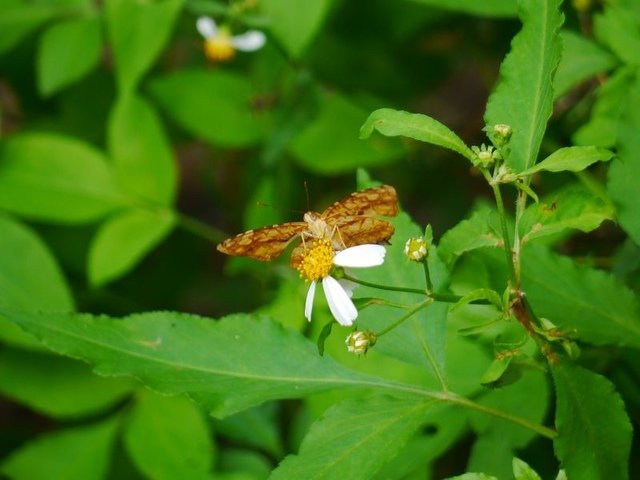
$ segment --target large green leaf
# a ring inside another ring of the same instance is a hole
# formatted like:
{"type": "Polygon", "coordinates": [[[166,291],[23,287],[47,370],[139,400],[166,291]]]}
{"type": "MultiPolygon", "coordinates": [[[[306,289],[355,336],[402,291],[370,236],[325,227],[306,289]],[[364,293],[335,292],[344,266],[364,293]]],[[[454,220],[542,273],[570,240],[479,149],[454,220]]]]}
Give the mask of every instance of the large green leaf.
{"type": "Polygon", "coordinates": [[[523,250],[523,287],[537,315],[547,318],[569,334],[574,334],[578,339],[597,345],[625,345],[640,348],[640,314],[636,297],[622,282],[605,272],[578,265],[570,259],[556,255],[544,248],[532,244],[523,250]]]}
{"type": "Polygon", "coordinates": [[[490,1],[464,0],[412,0],[413,2],[444,9],[475,15],[479,15],[493,17],[510,17],[517,15],[517,3],[513,0],[494,0],[490,1]]]}
{"type": "Polygon", "coordinates": [[[622,6],[612,4],[607,6],[601,14],[595,16],[594,23],[594,31],[597,38],[611,49],[623,62],[634,65],[640,65],[640,31],[638,27],[637,19],[632,15],[630,10],[622,6]]]}
{"type": "Polygon", "coordinates": [[[102,47],[102,31],[99,16],[66,21],[55,24],[44,32],[40,39],[37,61],[39,90],[43,95],[48,96],[85,76],[99,64],[102,47]]]}
{"type": "Polygon", "coordinates": [[[372,112],[362,126],[360,132],[361,138],[367,138],[376,130],[387,136],[403,136],[451,149],[473,162],[477,157],[471,150],[460,138],[446,126],[429,116],[384,108],[372,112]]]}
{"type": "Polygon", "coordinates": [[[638,179],[640,175],[640,130],[640,76],[637,76],[631,88],[625,95],[625,106],[623,115],[619,122],[618,137],[619,148],[618,152],[619,158],[614,161],[610,167],[607,188],[611,197],[617,208],[618,221],[622,227],[636,243],[640,245],[640,210],[638,206],[638,179]]]}
{"type": "Polygon", "coordinates": [[[623,480],[628,478],[628,465],[632,431],[632,427],[625,411],[624,403],[610,381],[604,377],[575,365],[563,361],[551,369],[556,388],[556,415],[555,419],[558,435],[554,442],[554,448],[569,478],[589,480],[612,478],[623,480]]]}
{"type": "Polygon", "coordinates": [[[587,38],[570,30],[563,30],[560,34],[563,46],[562,57],[554,79],[554,94],[556,98],[561,96],[580,83],[591,78],[597,74],[612,69],[617,63],[615,57],[587,38]]]}
{"type": "Polygon", "coordinates": [[[581,189],[568,189],[546,197],[538,203],[532,204],[525,210],[519,225],[522,242],[524,243],[534,239],[558,233],[566,229],[576,229],[586,232],[596,229],[604,220],[612,219],[614,213],[611,207],[599,199],[581,189]]]}
{"type": "Polygon", "coordinates": [[[93,374],[86,364],[55,355],[22,351],[5,348],[0,351],[0,391],[6,396],[16,400],[32,409],[45,415],[65,419],[97,414],[113,406],[131,392],[135,386],[135,381],[123,378],[101,378],[93,374]]]}
{"type": "Polygon", "coordinates": [[[124,91],[131,91],[135,88],[140,79],[153,64],[167,43],[175,22],[182,6],[182,0],[147,1],[143,2],[127,0],[106,0],[106,7],[107,28],[115,59],[116,73],[119,88],[124,91]]]}
{"type": "Polygon", "coordinates": [[[265,130],[263,114],[251,110],[252,88],[246,77],[233,73],[221,71],[189,70],[182,70],[153,80],[150,85],[150,90],[155,99],[175,122],[190,133],[214,144],[229,147],[240,147],[255,144],[263,135],[265,130]]]}
{"type": "Polygon", "coordinates": [[[117,417],[113,417],[96,424],[60,430],[43,436],[31,442],[11,454],[0,466],[0,470],[14,480],[99,480],[107,477],[111,454],[114,444],[119,424],[117,417]]]}
{"type": "Polygon", "coordinates": [[[307,0],[303,2],[296,0],[261,0],[260,6],[264,13],[269,19],[269,26],[271,31],[292,57],[297,58],[301,56],[320,29],[334,0],[307,0]]]}
{"type": "Polygon", "coordinates": [[[89,255],[88,272],[90,280],[93,285],[102,285],[123,275],[133,268],[141,259],[170,233],[176,222],[175,214],[171,211],[165,210],[136,210],[132,209],[123,212],[107,220],[100,228],[90,247],[89,255]]]}
{"type": "Polygon", "coordinates": [[[489,99],[484,119],[488,125],[507,124],[512,127],[513,133],[510,143],[510,154],[507,161],[517,173],[533,165],[536,161],[547,122],[552,113],[553,95],[552,83],[554,74],[560,60],[561,50],[560,38],[558,33],[564,18],[558,10],[562,0],[520,0],[519,5],[519,14],[524,26],[512,41],[511,49],[501,66],[501,77],[499,83],[489,99]]]}
{"type": "Polygon", "coordinates": [[[420,426],[432,402],[401,400],[385,397],[374,397],[347,401],[337,405],[326,412],[324,418],[314,424],[303,442],[297,455],[287,457],[271,475],[270,480],[301,478],[308,479],[370,479],[381,466],[395,455],[410,437],[420,426]]]}
{"type": "Polygon", "coordinates": [[[557,172],[568,171],[576,172],[581,171],[593,164],[599,161],[610,161],[615,156],[612,152],[603,148],[592,146],[575,146],[561,148],[555,151],[543,160],[532,167],[525,170],[520,173],[521,176],[529,175],[541,171],[557,172]]]}
{"type": "MultiPolygon", "coordinates": [[[[0,286],[0,308],[17,309],[31,311],[56,311],[61,312],[73,310],[73,301],[65,279],[55,260],[43,242],[28,228],[6,216],[0,214],[0,286]]],[[[5,342],[26,347],[40,346],[37,341],[0,315],[0,337],[5,342]]]]}
{"type": "Polygon", "coordinates": [[[2,311],[7,317],[38,337],[50,348],[61,354],[83,359],[93,364],[96,372],[103,376],[134,375],[157,391],[168,394],[187,393],[217,416],[226,416],[271,399],[300,397],[311,393],[340,387],[381,388],[391,391],[429,396],[436,395],[417,387],[401,386],[345,369],[326,356],[320,358],[314,344],[298,333],[281,327],[267,318],[237,314],[216,321],[191,315],[168,312],[145,313],[117,320],[104,316],[60,314],[35,314],[2,311]]]}
{"type": "Polygon", "coordinates": [[[362,141],[357,138],[357,132],[368,113],[345,97],[333,93],[324,98],[317,118],[293,140],[290,148],[300,164],[304,167],[314,172],[324,174],[333,174],[351,171],[359,167],[367,168],[390,163],[395,160],[405,152],[401,143],[394,139],[377,138],[366,141],[362,141]]]}
{"type": "Polygon", "coordinates": [[[10,50],[24,38],[35,30],[48,20],[54,17],[57,9],[52,5],[36,5],[18,0],[4,0],[2,3],[2,15],[0,15],[0,31],[3,33],[0,36],[0,53],[10,50]]]}
{"type": "Polygon", "coordinates": [[[109,148],[114,165],[115,174],[120,186],[126,191],[146,202],[167,206],[173,205],[176,188],[176,168],[170,144],[155,110],[141,97],[132,94],[120,97],[114,107],[109,123],[109,148]]]}
{"type": "Polygon", "coordinates": [[[44,221],[68,223],[78,223],[94,221],[116,208],[121,206],[125,201],[115,184],[112,173],[103,154],[89,145],[72,138],[59,135],[40,133],[32,133],[12,137],[0,146],[0,207],[15,213],[44,221]]]}
{"type": "Polygon", "coordinates": [[[202,413],[192,401],[184,397],[176,396],[171,397],[158,395],[146,390],[141,390],[137,397],[137,402],[129,414],[124,432],[124,443],[131,458],[140,471],[144,473],[146,478],[157,480],[166,479],[204,479],[208,471],[212,468],[214,448],[209,428],[202,413]]]}

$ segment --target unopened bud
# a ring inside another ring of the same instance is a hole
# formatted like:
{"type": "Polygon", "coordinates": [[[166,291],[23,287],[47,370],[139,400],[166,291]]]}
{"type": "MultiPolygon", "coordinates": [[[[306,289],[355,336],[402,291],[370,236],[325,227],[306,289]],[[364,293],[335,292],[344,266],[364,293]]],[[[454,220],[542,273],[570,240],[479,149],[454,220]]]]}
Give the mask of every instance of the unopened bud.
{"type": "Polygon", "coordinates": [[[366,331],[354,331],[346,338],[345,343],[349,352],[354,354],[359,355],[366,353],[369,348],[375,345],[377,338],[374,332],[368,330],[366,331]]]}
{"type": "Polygon", "coordinates": [[[428,253],[428,246],[426,240],[422,237],[415,237],[407,240],[405,244],[404,251],[405,255],[412,261],[420,262],[424,260],[428,253]]]}
{"type": "Polygon", "coordinates": [[[505,124],[497,124],[492,127],[492,133],[491,137],[494,143],[499,147],[506,145],[509,141],[511,137],[512,133],[512,126],[505,124]]]}

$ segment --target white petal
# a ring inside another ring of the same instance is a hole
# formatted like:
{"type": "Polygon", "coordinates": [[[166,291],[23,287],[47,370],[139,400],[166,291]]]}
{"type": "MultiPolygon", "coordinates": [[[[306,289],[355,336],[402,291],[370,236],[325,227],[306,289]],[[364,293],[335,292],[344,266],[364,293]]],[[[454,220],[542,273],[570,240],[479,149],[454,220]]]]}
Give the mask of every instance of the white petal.
{"type": "Polygon", "coordinates": [[[309,322],[311,321],[311,317],[314,298],[315,294],[316,287],[316,283],[315,281],[310,284],[309,289],[307,293],[305,304],[305,316],[309,322]]]}
{"type": "Polygon", "coordinates": [[[202,16],[197,19],[196,26],[199,33],[206,39],[210,38],[216,35],[218,29],[216,24],[214,20],[210,17],[202,16]]]}
{"type": "Polygon", "coordinates": [[[340,284],[332,277],[328,276],[323,279],[323,287],[331,313],[338,322],[339,323],[344,326],[348,326],[352,325],[358,314],[356,307],[340,284]]]}
{"type": "Polygon", "coordinates": [[[386,251],[384,246],[372,244],[366,244],[348,248],[339,252],[334,256],[333,263],[338,266],[356,268],[377,266],[383,264],[386,251]]]}
{"type": "Polygon", "coordinates": [[[254,51],[260,49],[264,45],[266,41],[266,37],[264,33],[260,31],[252,30],[243,34],[234,36],[232,38],[232,43],[234,47],[238,50],[247,52],[254,51]]]}
{"type": "Polygon", "coordinates": [[[341,286],[345,291],[350,298],[351,298],[353,294],[353,290],[358,286],[358,284],[349,280],[345,279],[344,279],[337,280],[341,286]]]}

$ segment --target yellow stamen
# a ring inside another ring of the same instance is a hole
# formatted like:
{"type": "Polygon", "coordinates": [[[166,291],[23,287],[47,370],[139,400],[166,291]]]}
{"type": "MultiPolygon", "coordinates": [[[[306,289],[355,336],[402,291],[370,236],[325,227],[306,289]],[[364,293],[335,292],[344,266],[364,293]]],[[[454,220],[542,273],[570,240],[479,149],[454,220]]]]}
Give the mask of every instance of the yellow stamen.
{"type": "Polygon", "coordinates": [[[311,281],[315,281],[327,277],[330,273],[333,266],[333,259],[335,252],[330,240],[321,239],[313,242],[309,248],[303,253],[301,261],[297,268],[302,278],[311,281]]]}
{"type": "Polygon", "coordinates": [[[215,35],[205,40],[204,45],[204,51],[206,56],[212,61],[227,61],[234,57],[235,53],[235,49],[232,43],[230,34],[222,30],[215,35]]]}

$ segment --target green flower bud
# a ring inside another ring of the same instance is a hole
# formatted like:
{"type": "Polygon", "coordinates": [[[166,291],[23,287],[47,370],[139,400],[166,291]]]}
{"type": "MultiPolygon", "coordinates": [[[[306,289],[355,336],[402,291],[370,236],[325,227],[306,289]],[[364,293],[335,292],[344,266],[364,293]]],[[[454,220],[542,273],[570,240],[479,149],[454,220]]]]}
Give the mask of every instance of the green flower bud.
{"type": "Polygon", "coordinates": [[[404,252],[410,261],[422,262],[428,254],[428,245],[426,241],[423,237],[416,237],[406,240],[408,241],[405,243],[404,252]]]}
{"type": "Polygon", "coordinates": [[[497,160],[501,159],[500,153],[491,146],[487,147],[484,143],[480,147],[474,146],[471,147],[473,152],[476,154],[476,160],[477,161],[473,162],[475,166],[483,168],[488,168],[492,166],[495,162],[497,160]]]}
{"type": "Polygon", "coordinates": [[[346,338],[345,343],[349,352],[354,354],[359,355],[366,353],[369,348],[375,345],[377,338],[374,332],[368,330],[366,331],[354,331],[346,338]]]}
{"type": "Polygon", "coordinates": [[[495,124],[492,128],[490,137],[496,146],[501,147],[505,145],[509,142],[512,134],[512,130],[511,126],[504,124],[495,124]]]}

